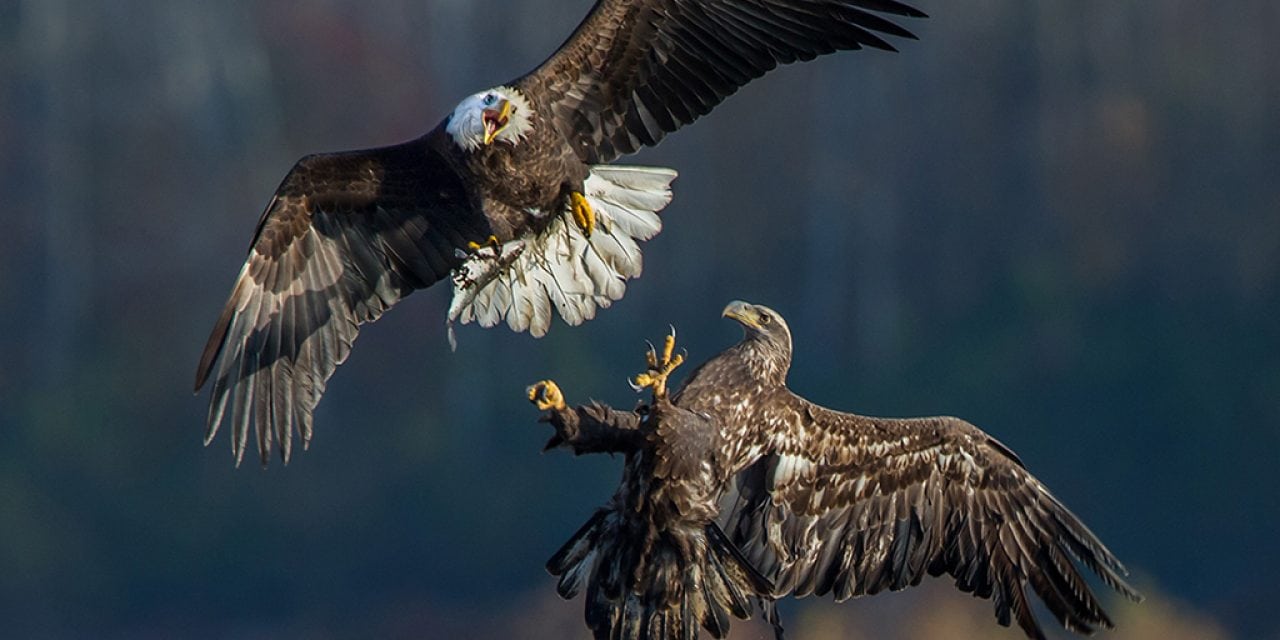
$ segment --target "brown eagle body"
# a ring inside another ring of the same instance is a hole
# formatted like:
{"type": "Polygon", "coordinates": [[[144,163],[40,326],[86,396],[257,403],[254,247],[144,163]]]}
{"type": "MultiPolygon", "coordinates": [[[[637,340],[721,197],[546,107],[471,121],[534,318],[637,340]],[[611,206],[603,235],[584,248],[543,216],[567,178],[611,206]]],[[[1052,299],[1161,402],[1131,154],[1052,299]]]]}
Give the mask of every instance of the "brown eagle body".
{"type": "MultiPolygon", "coordinates": [[[[492,144],[469,151],[452,144],[447,146],[451,163],[459,175],[468,176],[473,208],[485,212],[493,234],[502,242],[511,241],[526,233],[542,231],[552,219],[548,213],[564,209],[569,191],[581,191],[591,168],[576,155],[555,126],[541,115],[549,108],[534,101],[542,96],[525,93],[529,101],[529,131],[518,145],[492,144]]],[[[446,123],[442,123],[433,134],[444,137],[446,123]]]]}
{"type": "Polygon", "coordinates": [[[1084,634],[1114,626],[1080,573],[1077,561],[1127,598],[1141,599],[1122,577],[1128,572],[1109,550],[1029,472],[1006,446],[959,418],[884,419],[834,411],[802,399],[784,386],[791,356],[791,336],[784,320],[766,307],[734,302],[724,312],[744,325],[746,338],[699,367],[670,402],[658,397],[646,414],[618,412],[598,404],[570,409],[561,402],[546,417],[558,430],[548,446],[567,446],[578,452],[623,452],[627,457],[623,480],[612,502],[601,510],[548,563],[563,596],[571,597],[587,584],[586,619],[597,638],[696,638],[699,625],[720,638],[728,632],[729,616],[749,617],[751,597],[758,597],[781,638],[772,600],[787,595],[832,594],[838,600],[916,585],[927,575],[951,575],[960,590],[994,600],[997,622],[1006,626],[1015,620],[1030,638],[1045,637],[1029,605],[1028,585],[1064,628],[1084,634]],[[653,540],[666,541],[655,554],[653,540]]]}
{"type": "Polygon", "coordinates": [[[229,418],[233,453],[240,461],[252,426],[264,465],[274,444],[287,462],[296,432],[305,446],[312,437],[312,414],[329,378],[349,353],[359,329],[411,293],[449,276],[454,289],[448,319],[491,326],[504,321],[514,330],[543,335],[556,312],[570,325],[586,321],[623,295],[626,281],[641,275],[641,243],[661,231],[659,212],[671,200],[672,169],[604,165],[650,144],[706,114],[737,89],[777,66],[841,50],[894,48],[877,34],[910,39],[911,33],[877,14],[917,17],[925,15],[894,0],[599,0],[567,41],[539,67],[513,82],[468,96],[434,130],[415,140],[390,147],[304,157],[292,168],[263,213],[241,273],[200,358],[195,389],[213,380],[206,443],[229,418]]]}
{"type": "Polygon", "coordinates": [[[730,616],[749,618],[754,597],[772,592],[771,584],[746,560],[715,523],[726,471],[721,465],[722,437],[718,425],[709,419],[659,400],[644,417],[632,412],[618,412],[598,404],[554,412],[549,419],[558,430],[549,447],[562,444],[580,452],[626,452],[622,482],[608,505],[598,511],[547,563],[548,570],[559,577],[557,592],[567,600],[587,587],[585,619],[597,638],[638,639],[696,638],[699,625],[721,638],[728,632],[730,616]]]}

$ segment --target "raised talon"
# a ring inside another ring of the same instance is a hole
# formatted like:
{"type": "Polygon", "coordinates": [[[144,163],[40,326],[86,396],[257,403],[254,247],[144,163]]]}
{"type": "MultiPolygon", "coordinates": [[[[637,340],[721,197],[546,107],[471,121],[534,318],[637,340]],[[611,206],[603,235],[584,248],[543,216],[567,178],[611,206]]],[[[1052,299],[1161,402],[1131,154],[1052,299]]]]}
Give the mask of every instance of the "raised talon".
{"type": "Polygon", "coordinates": [[[584,195],[576,191],[570,192],[570,198],[572,214],[577,225],[583,232],[585,236],[589,238],[594,230],[596,220],[594,210],[584,195]]]}
{"type": "Polygon", "coordinates": [[[648,370],[637,375],[632,385],[638,390],[648,387],[652,387],[655,400],[667,396],[666,382],[670,374],[684,362],[684,354],[674,354],[675,338],[673,327],[672,333],[665,338],[661,357],[651,343],[646,354],[648,370]]]}
{"type": "MultiPolygon", "coordinates": [[[[662,359],[661,363],[670,363],[672,360],[672,355],[674,350],[675,340],[675,332],[673,326],[671,332],[664,340],[664,347],[662,359]]],[[[677,356],[677,360],[683,361],[683,356],[677,356]]],[[[679,364],[671,365],[672,370],[673,368],[679,364]]]]}
{"type": "Polygon", "coordinates": [[[468,247],[470,251],[475,252],[487,247],[499,248],[502,244],[495,235],[490,235],[484,243],[479,243],[472,241],[468,242],[468,247]]]}
{"type": "Polygon", "coordinates": [[[543,380],[529,386],[526,390],[528,399],[540,410],[561,410],[567,407],[562,393],[555,381],[543,380]]]}

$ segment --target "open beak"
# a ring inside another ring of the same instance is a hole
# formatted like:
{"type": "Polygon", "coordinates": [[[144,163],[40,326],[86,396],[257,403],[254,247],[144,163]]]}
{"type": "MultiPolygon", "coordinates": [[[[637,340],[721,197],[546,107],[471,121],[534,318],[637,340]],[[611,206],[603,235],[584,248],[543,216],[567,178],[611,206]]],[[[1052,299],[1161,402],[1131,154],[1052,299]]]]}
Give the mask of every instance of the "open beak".
{"type": "Polygon", "coordinates": [[[486,109],[482,112],[482,116],[484,128],[484,143],[486,146],[491,144],[498,134],[507,126],[509,120],[512,104],[507,100],[503,98],[498,106],[486,109]]]}
{"type": "Polygon", "coordinates": [[[730,318],[735,320],[746,326],[759,328],[759,324],[755,320],[755,314],[751,313],[751,305],[742,301],[736,300],[729,303],[722,311],[722,317],[730,318]]]}

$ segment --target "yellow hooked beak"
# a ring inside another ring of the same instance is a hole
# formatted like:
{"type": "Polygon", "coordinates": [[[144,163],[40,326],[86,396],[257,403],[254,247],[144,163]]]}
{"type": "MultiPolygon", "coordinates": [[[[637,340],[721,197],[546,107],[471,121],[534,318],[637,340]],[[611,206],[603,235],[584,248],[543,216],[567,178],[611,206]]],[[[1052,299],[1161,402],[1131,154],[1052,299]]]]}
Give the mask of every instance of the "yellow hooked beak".
{"type": "Polygon", "coordinates": [[[485,109],[482,113],[482,116],[485,132],[483,141],[486,146],[490,145],[496,137],[508,124],[512,106],[510,101],[502,99],[497,107],[485,109]]]}
{"type": "Polygon", "coordinates": [[[753,311],[752,306],[748,303],[738,300],[729,303],[722,311],[722,316],[733,319],[747,326],[756,328],[760,328],[760,324],[757,320],[757,315],[753,311]]]}

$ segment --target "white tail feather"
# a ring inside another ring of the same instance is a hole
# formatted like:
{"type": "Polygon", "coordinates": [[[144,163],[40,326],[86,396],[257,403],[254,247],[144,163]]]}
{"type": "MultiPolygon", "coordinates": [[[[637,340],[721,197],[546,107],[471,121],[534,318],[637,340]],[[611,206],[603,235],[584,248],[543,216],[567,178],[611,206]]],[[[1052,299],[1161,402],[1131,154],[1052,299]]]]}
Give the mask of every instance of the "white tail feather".
{"type": "Polygon", "coordinates": [[[595,165],[584,183],[584,194],[596,214],[596,230],[589,239],[575,223],[568,208],[558,214],[541,234],[473,252],[453,274],[453,297],[448,314],[450,340],[453,344],[452,324],[456,321],[492,327],[504,319],[512,330],[542,337],[550,327],[552,305],[569,326],[594,318],[597,308],[606,308],[625,294],[625,281],[642,273],[642,255],[638,242],[648,240],[661,231],[661,220],[657,213],[672,200],[670,185],[677,172],[665,168],[595,165]]]}

